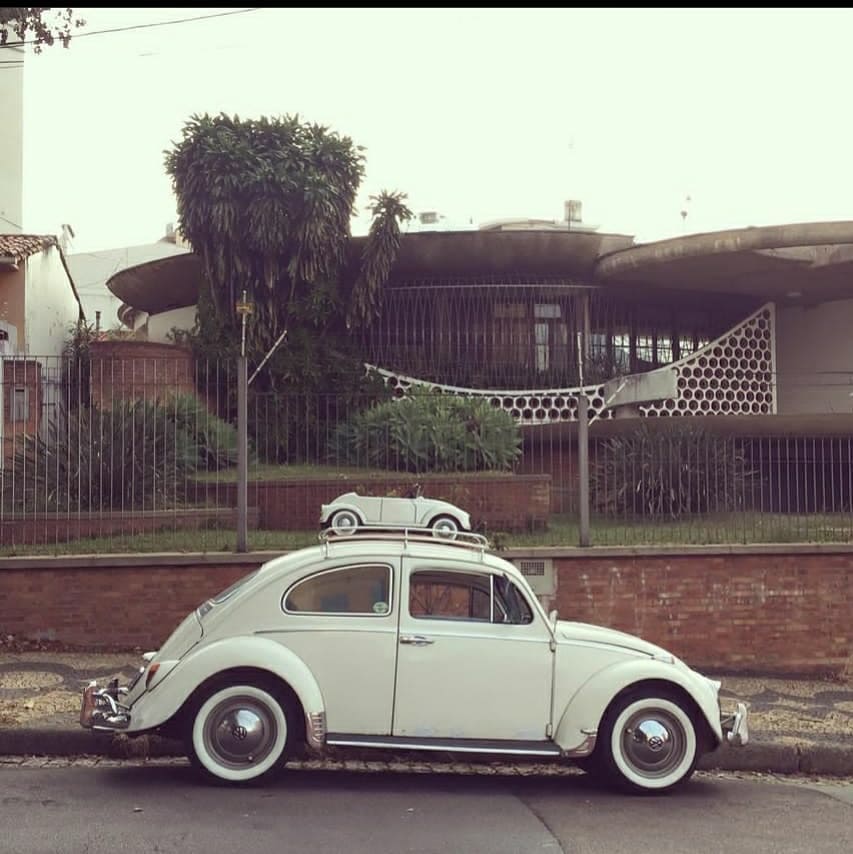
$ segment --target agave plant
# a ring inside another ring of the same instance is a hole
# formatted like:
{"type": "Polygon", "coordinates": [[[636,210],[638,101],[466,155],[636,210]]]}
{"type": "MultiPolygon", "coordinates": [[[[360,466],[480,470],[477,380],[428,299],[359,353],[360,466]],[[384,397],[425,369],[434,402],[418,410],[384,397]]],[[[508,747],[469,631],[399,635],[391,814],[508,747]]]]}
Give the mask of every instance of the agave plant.
{"type": "Polygon", "coordinates": [[[520,431],[510,415],[493,407],[485,400],[453,396],[425,390],[413,390],[407,398],[380,403],[358,413],[338,429],[329,445],[332,460],[347,464],[421,473],[510,469],[521,454],[520,431]]]}
{"type": "Polygon", "coordinates": [[[117,400],[104,410],[93,407],[60,412],[49,424],[44,435],[19,437],[13,458],[3,473],[3,497],[6,508],[36,512],[150,509],[169,509],[183,501],[191,476],[198,466],[199,447],[191,434],[179,425],[170,406],[159,401],[117,400]]]}

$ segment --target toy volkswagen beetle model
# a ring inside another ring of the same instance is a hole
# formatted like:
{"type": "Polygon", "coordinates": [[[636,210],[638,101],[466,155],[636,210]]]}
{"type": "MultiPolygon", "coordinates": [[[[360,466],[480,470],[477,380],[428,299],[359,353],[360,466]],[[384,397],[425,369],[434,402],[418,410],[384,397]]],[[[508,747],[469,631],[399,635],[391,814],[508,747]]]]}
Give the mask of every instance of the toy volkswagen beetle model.
{"type": "Polygon", "coordinates": [[[365,525],[395,528],[430,528],[435,536],[453,540],[459,531],[470,531],[471,525],[469,514],[452,504],[441,500],[424,497],[420,485],[416,484],[406,497],[382,497],[362,496],[352,492],[338,496],[332,503],[321,506],[320,523],[339,535],[352,534],[365,525]]]}
{"type": "Polygon", "coordinates": [[[732,715],[721,714],[718,683],[703,676],[660,647],[621,632],[546,615],[522,573],[513,564],[488,551],[482,536],[459,533],[455,541],[440,540],[423,530],[377,535],[367,528],[360,537],[325,537],[325,542],[271,560],[189,614],[156,653],[148,653],[136,678],[128,687],[89,685],[83,692],[80,722],[85,728],[139,734],[154,731],[183,736],[190,759],[207,777],[234,783],[254,782],[275,772],[302,747],[362,747],[526,756],[574,761],[589,772],[633,790],[664,792],[688,780],[702,754],[715,749],[724,739],[735,745],[747,743],[747,708],[740,703],[732,715]]]}

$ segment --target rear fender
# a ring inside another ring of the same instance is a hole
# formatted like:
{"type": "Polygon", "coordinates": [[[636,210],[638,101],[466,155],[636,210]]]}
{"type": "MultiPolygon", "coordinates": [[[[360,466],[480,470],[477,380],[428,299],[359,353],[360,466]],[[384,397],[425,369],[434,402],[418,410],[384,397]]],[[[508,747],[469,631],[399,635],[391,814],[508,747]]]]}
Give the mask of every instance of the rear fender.
{"type": "Polygon", "coordinates": [[[131,708],[131,722],[126,732],[139,732],[159,727],[175,715],[198,687],[207,680],[222,672],[237,668],[250,668],[267,672],[287,683],[299,699],[305,714],[307,735],[312,746],[320,746],[314,742],[324,737],[325,721],[325,706],[319,686],[306,664],[291,650],[272,640],[255,635],[228,638],[195,648],[175,665],[169,672],[136,700],[131,708]]]}
{"type": "Polygon", "coordinates": [[[361,509],[354,505],[347,503],[336,503],[332,506],[329,506],[322,512],[320,522],[323,524],[327,523],[334,514],[343,510],[348,510],[356,515],[362,525],[366,524],[366,520],[364,514],[361,509]]]}

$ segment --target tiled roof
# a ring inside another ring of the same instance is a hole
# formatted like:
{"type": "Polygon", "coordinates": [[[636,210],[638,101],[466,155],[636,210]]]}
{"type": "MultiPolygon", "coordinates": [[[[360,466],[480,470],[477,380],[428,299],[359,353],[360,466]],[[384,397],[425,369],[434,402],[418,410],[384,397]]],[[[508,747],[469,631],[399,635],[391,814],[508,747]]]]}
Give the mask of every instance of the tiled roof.
{"type": "Polygon", "coordinates": [[[0,257],[12,257],[17,262],[41,251],[45,248],[56,244],[56,238],[49,235],[9,234],[0,234],[0,257]]]}

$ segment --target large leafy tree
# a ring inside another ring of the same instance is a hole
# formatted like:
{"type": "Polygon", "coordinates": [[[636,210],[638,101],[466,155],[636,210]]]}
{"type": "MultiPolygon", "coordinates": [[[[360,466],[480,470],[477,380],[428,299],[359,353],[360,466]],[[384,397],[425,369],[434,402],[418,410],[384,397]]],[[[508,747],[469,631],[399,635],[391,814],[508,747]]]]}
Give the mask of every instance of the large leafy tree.
{"type": "MultiPolygon", "coordinates": [[[[303,122],[296,116],[250,120],[205,114],[193,116],[184,126],[182,136],[165,155],[166,168],[173,181],[182,233],[202,260],[206,278],[198,302],[198,323],[188,338],[205,365],[217,366],[240,351],[240,318],[234,308],[245,292],[254,309],[248,321],[246,346],[251,370],[273,352],[250,388],[250,429],[262,458],[272,461],[311,459],[316,436],[384,392],[385,387],[366,376],[352,329],[367,326],[377,317],[381,303],[379,297],[400,245],[400,224],[411,216],[403,194],[384,192],[371,198],[372,224],[360,258],[350,252],[350,222],[364,169],[363,149],[324,126],[303,122]],[[276,346],[286,329],[286,340],[276,346]]],[[[233,417],[233,387],[215,367],[199,375],[209,394],[212,383],[220,383],[220,415],[233,417]]]]}
{"type": "Polygon", "coordinates": [[[0,46],[14,41],[31,42],[36,53],[40,52],[44,46],[52,46],[58,42],[64,47],[68,47],[72,37],[72,30],[85,24],[83,19],[75,17],[72,8],[32,7],[0,7],[0,46]]]}
{"type": "Polygon", "coordinates": [[[182,137],[166,154],[166,170],[173,180],[182,232],[203,262],[208,285],[208,319],[232,342],[238,337],[239,318],[234,309],[244,290],[254,306],[246,344],[250,357],[260,358],[286,327],[291,345],[309,328],[326,334],[336,318],[346,317],[350,325],[368,325],[378,312],[377,296],[389,273],[399,245],[401,222],[412,216],[401,193],[383,193],[371,199],[374,220],[354,282],[346,282],[351,215],[364,170],[363,148],[323,126],[302,121],[296,116],[252,120],[195,114],[184,126],[182,137]]]}

